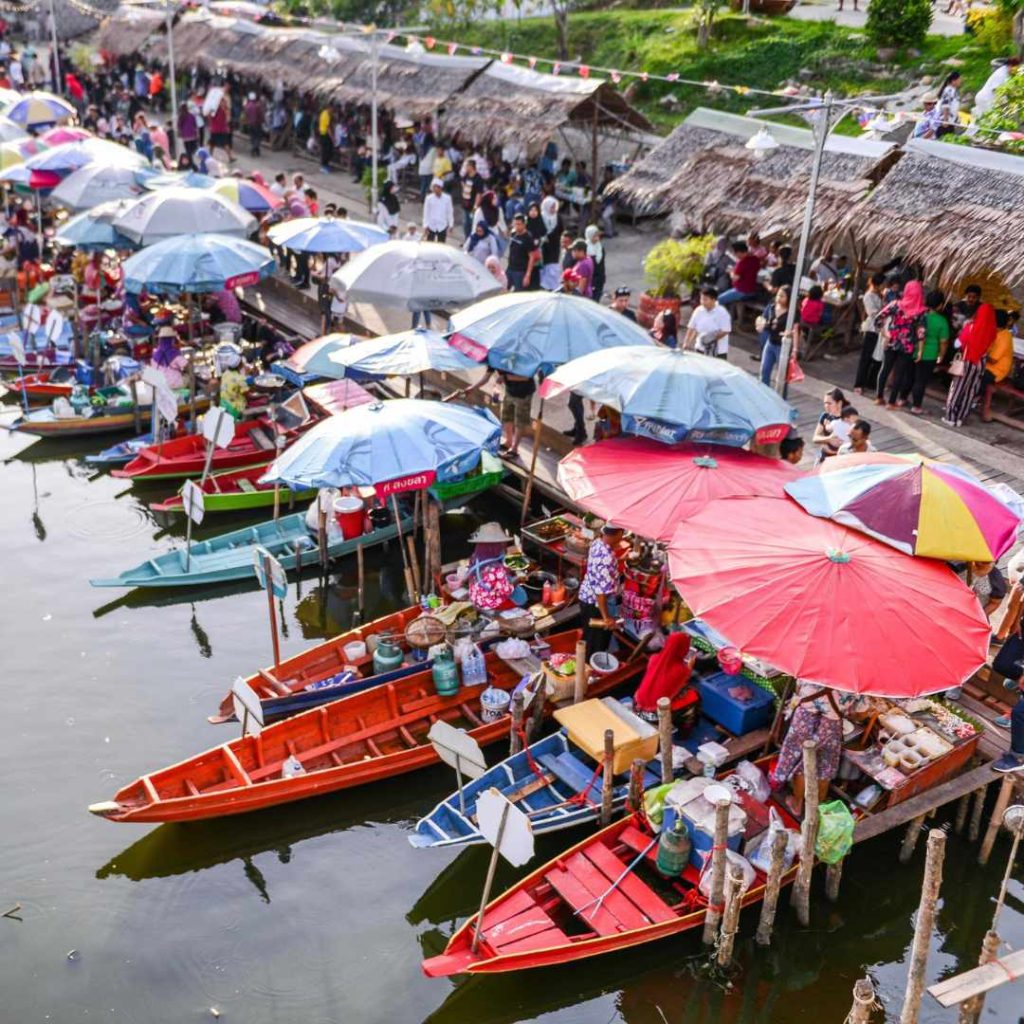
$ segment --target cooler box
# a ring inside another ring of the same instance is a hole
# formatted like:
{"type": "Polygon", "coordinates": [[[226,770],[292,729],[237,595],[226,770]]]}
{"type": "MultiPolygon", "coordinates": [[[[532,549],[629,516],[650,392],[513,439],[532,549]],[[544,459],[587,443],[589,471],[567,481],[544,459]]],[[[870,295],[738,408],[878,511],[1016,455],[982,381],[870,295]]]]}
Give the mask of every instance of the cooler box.
{"type": "MultiPolygon", "coordinates": [[[[716,784],[715,780],[701,777],[678,781],[666,796],[664,808],[663,830],[670,830],[680,813],[687,827],[692,844],[689,862],[699,870],[714,844],[715,806],[702,795],[707,786],[716,784]]],[[[749,816],[735,799],[729,811],[727,847],[737,853],[741,848],[749,816]]]]}
{"type": "Polygon", "coordinates": [[[604,757],[604,731],[611,729],[614,736],[613,770],[616,775],[628,771],[633,760],[640,757],[645,763],[656,757],[658,744],[658,731],[635,715],[612,698],[587,700],[555,711],[554,716],[557,722],[567,730],[570,741],[600,763],[604,757]]]}
{"type": "Polygon", "coordinates": [[[702,702],[702,713],[735,735],[740,736],[770,724],[774,713],[774,698],[769,692],[741,675],[728,675],[720,671],[699,680],[698,684],[702,702]],[[753,699],[749,701],[738,700],[729,694],[729,689],[744,685],[753,693],[753,699]]]}

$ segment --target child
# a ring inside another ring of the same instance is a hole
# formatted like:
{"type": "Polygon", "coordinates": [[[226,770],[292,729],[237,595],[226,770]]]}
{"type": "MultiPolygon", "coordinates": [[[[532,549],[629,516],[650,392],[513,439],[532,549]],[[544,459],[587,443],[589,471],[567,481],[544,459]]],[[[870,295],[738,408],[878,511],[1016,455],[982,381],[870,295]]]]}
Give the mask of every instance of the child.
{"type": "Polygon", "coordinates": [[[825,307],[822,288],[818,285],[814,285],[809,289],[806,297],[803,301],[800,308],[800,318],[802,326],[809,328],[819,327],[824,319],[825,307]]]}
{"type": "Polygon", "coordinates": [[[836,455],[840,448],[850,440],[850,432],[859,419],[859,413],[854,407],[847,405],[839,416],[823,426],[823,430],[828,436],[826,443],[821,446],[819,462],[830,456],[836,455]]]}

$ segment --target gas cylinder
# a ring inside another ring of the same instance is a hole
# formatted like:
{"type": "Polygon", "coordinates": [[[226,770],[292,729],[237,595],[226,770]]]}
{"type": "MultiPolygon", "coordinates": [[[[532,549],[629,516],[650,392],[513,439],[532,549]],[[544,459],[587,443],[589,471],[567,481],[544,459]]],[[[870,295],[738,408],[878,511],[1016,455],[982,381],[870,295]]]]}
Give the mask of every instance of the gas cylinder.
{"type": "Polygon", "coordinates": [[[432,668],[432,676],[436,691],[441,696],[451,696],[459,691],[459,678],[458,669],[452,652],[449,647],[444,650],[437,652],[434,656],[432,668]]]}
{"type": "Polygon", "coordinates": [[[376,675],[399,667],[403,660],[403,653],[401,647],[390,641],[380,639],[373,653],[373,668],[376,675]]]}
{"type": "Polygon", "coordinates": [[[657,870],[664,878],[672,878],[680,875],[688,863],[692,845],[686,824],[682,817],[677,817],[671,828],[663,831],[659,842],[656,863],[657,870]]]}

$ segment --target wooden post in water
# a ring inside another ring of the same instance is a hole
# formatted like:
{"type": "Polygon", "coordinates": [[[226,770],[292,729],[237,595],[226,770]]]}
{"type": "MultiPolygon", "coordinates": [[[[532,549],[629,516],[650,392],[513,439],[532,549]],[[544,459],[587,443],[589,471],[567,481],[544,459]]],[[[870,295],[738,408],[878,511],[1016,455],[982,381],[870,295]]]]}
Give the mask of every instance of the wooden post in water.
{"type": "Polygon", "coordinates": [[[924,987],[928,952],[936,914],[936,908],[941,882],[946,837],[944,831],[933,829],[928,833],[926,862],[920,902],[916,919],[905,998],[898,1024],[917,1024],[924,987]]]}
{"type": "Polygon", "coordinates": [[[415,588],[415,595],[418,596],[424,593],[421,583],[419,565],[415,548],[414,532],[405,536],[405,542],[408,555],[408,563],[411,569],[413,584],[415,588]]]}
{"type": "Polygon", "coordinates": [[[722,915],[727,858],[726,853],[726,846],[728,835],[728,819],[731,802],[730,798],[724,798],[716,802],[715,828],[711,864],[711,892],[706,913],[702,940],[705,945],[713,945],[716,940],[719,925],[722,915]]]}
{"type": "MultiPolygon", "coordinates": [[[[134,428],[136,436],[140,435],[142,431],[142,411],[139,403],[138,388],[138,381],[133,377],[130,381],[130,389],[133,406],[134,428]]],[[[154,397],[154,409],[155,407],[155,395],[154,397]]]]}
{"type": "Polygon", "coordinates": [[[546,684],[543,672],[536,674],[534,681],[530,720],[527,725],[527,736],[530,743],[539,736],[544,723],[544,715],[546,700],[546,684]]]}
{"type": "Polygon", "coordinates": [[[757,932],[755,938],[758,945],[769,946],[780,893],[785,853],[788,842],[788,830],[778,828],[772,836],[770,864],[757,932]]]}
{"type": "Polygon", "coordinates": [[[523,692],[521,690],[513,694],[511,704],[510,729],[510,756],[516,754],[522,749],[521,734],[523,726],[524,702],[523,692]]]}
{"type": "Polygon", "coordinates": [[[328,568],[327,516],[327,511],[323,505],[322,496],[318,495],[317,502],[318,544],[320,565],[322,577],[326,579],[328,568]]]}
{"type": "Polygon", "coordinates": [[[829,901],[834,903],[838,901],[843,867],[845,857],[834,864],[828,865],[826,872],[826,896],[829,901]]]}
{"type": "Polygon", "coordinates": [[[578,704],[586,698],[587,686],[586,643],[581,640],[576,643],[575,656],[575,673],[573,703],[578,704]]]}
{"type": "Polygon", "coordinates": [[[869,1024],[871,1016],[876,1004],[875,991],[870,978],[864,977],[856,982],[853,991],[853,1004],[844,1024],[869,1024]]]}
{"type": "Polygon", "coordinates": [[[415,601],[418,596],[415,586],[412,571],[409,564],[399,509],[396,496],[392,493],[392,507],[398,538],[398,542],[403,562],[404,577],[410,600],[415,601]]]}
{"type": "Polygon", "coordinates": [[[671,701],[668,697],[660,697],[657,702],[657,708],[659,735],[659,750],[662,782],[668,782],[672,780],[674,775],[673,764],[672,724],[671,701]]]}
{"type": "MultiPolygon", "coordinates": [[[[962,1002],[959,1008],[958,1024],[978,1024],[984,1004],[984,992],[962,1002]]],[[[985,935],[979,960],[979,966],[983,966],[997,959],[1001,940],[995,931],[990,930],[985,935]]]]}
{"type": "Polygon", "coordinates": [[[974,803],[972,809],[968,833],[968,840],[971,842],[976,842],[980,836],[982,815],[988,786],[986,785],[974,792],[974,803]]]}
{"type": "Polygon", "coordinates": [[[440,576],[442,563],[440,521],[441,507],[437,501],[428,496],[425,507],[427,524],[426,533],[426,547],[429,554],[429,561],[431,568],[429,583],[433,584],[436,578],[440,576]]]}
{"type": "Polygon", "coordinates": [[[925,816],[921,815],[908,823],[899,854],[899,862],[906,865],[912,858],[919,837],[925,822],[925,816]]]}
{"type": "Polygon", "coordinates": [[[361,542],[357,547],[357,604],[360,623],[365,620],[365,571],[364,546],[361,542]]]}
{"type": "Polygon", "coordinates": [[[794,882],[791,902],[800,923],[806,928],[810,922],[810,887],[814,864],[814,851],[818,828],[818,812],[819,796],[817,772],[817,742],[807,739],[803,744],[804,799],[804,816],[801,829],[801,846],[797,874],[794,882]]]}
{"type": "Polygon", "coordinates": [[[521,513],[521,524],[526,522],[535,479],[536,468],[541,440],[543,420],[543,399],[539,406],[538,416],[534,424],[531,458],[527,480],[525,485],[521,513]]]}
{"type": "Polygon", "coordinates": [[[743,872],[734,865],[730,865],[726,896],[726,907],[722,922],[717,954],[717,966],[726,968],[732,960],[735,936],[738,930],[739,917],[742,903],[743,872]]]}
{"type": "Polygon", "coordinates": [[[644,787],[643,783],[646,765],[643,759],[638,758],[633,760],[631,764],[628,801],[630,809],[635,810],[641,807],[643,799],[644,787]]]}
{"type": "Polygon", "coordinates": [[[987,864],[1006,810],[1013,792],[1014,782],[1012,775],[1004,775],[980,850],[978,859],[978,863],[983,866],[987,864]]]}
{"type": "Polygon", "coordinates": [[[961,797],[958,801],[954,829],[957,835],[962,834],[965,827],[970,805],[970,794],[968,793],[961,797]]]}
{"type": "Polygon", "coordinates": [[[602,827],[609,824],[612,816],[614,789],[614,757],[615,753],[614,734],[613,729],[606,729],[604,735],[603,779],[601,813],[600,819],[602,827]]]}

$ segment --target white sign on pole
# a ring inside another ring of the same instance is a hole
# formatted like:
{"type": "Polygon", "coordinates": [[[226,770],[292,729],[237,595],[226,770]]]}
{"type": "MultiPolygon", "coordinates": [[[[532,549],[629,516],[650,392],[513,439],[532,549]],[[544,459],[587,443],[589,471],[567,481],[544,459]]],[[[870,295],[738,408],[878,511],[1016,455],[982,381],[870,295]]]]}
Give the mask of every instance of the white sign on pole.
{"type": "Polygon", "coordinates": [[[255,572],[261,588],[266,589],[270,588],[274,596],[283,599],[287,594],[287,579],[285,571],[280,562],[268,551],[263,547],[258,545],[254,547],[253,560],[255,572]],[[270,579],[268,582],[266,568],[269,564],[270,579]]]}
{"type": "Polygon", "coordinates": [[[478,743],[463,730],[457,728],[442,720],[438,720],[431,727],[427,736],[440,758],[448,765],[472,779],[480,778],[487,770],[486,761],[478,743]]]}
{"type": "Polygon", "coordinates": [[[476,804],[478,827],[485,839],[496,849],[498,853],[514,866],[525,865],[534,855],[534,839],[530,819],[494,787],[479,796],[476,804]]]}
{"type": "Polygon", "coordinates": [[[231,688],[233,710],[239,721],[246,721],[251,732],[258,733],[264,724],[264,717],[260,698],[243,677],[237,677],[231,688]]]}
{"type": "Polygon", "coordinates": [[[153,388],[153,398],[160,416],[169,424],[173,424],[177,418],[178,412],[178,404],[176,396],[170,388],[165,376],[158,368],[151,365],[145,367],[142,372],[142,380],[153,388]]]}
{"type": "Polygon", "coordinates": [[[61,337],[65,326],[65,321],[63,316],[55,310],[51,310],[48,315],[45,326],[44,333],[45,340],[51,344],[56,344],[61,337]]]}
{"type": "Polygon", "coordinates": [[[27,361],[24,345],[20,336],[15,333],[11,333],[8,339],[12,355],[20,367],[24,367],[27,361]]]}
{"type": "Polygon", "coordinates": [[[22,321],[23,329],[29,333],[34,333],[41,326],[42,320],[42,313],[40,307],[35,304],[26,304],[22,310],[22,321]]]}
{"type": "Polygon", "coordinates": [[[205,440],[220,448],[227,448],[235,438],[235,422],[232,416],[219,406],[210,409],[203,419],[202,426],[202,434],[205,440]]]}
{"type": "Polygon", "coordinates": [[[204,494],[200,487],[193,480],[185,480],[181,493],[184,510],[192,522],[199,526],[203,523],[205,509],[204,494]]]}

